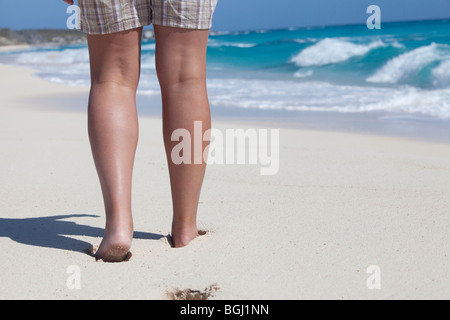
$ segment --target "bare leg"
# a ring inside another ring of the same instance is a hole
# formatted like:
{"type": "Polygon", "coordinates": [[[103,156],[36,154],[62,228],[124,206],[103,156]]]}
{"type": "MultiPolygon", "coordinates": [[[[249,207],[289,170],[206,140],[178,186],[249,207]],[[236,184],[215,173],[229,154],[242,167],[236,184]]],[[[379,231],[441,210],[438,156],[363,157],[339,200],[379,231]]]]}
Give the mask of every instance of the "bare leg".
{"type": "Polygon", "coordinates": [[[106,214],[105,234],[96,254],[97,258],[109,262],[122,261],[126,256],[131,246],[133,234],[133,228],[131,198],[132,176],[134,161],[138,138],[138,120],[136,108],[136,92],[139,80],[140,70],[140,48],[142,28],[106,35],[89,35],[88,39],[91,67],[91,89],[88,108],[88,128],[92,152],[102,189],[106,214]]]}
{"type": "MultiPolygon", "coordinates": [[[[159,26],[154,26],[156,39],[156,68],[161,88],[163,105],[163,132],[170,177],[173,206],[172,239],[174,247],[183,247],[190,243],[198,234],[196,218],[199,198],[205,172],[206,164],[202,159],[202,164],[183,164],[177,165],[172,162],[171,152],[177,141],[171,141],[171,136],[174,130],[183,128],[189,131],[193,140],[194,134],[194,121],[202,121],[202,134],[211,127],[210,111],[206,87],[206,52],[209,30],[192,30],[159,26]]],[[[209,144],[205,142],[202,147],[202,151],[209,144]]],[[[191,148],[192,160],[194,159],[194,152],[191,148]]]]}

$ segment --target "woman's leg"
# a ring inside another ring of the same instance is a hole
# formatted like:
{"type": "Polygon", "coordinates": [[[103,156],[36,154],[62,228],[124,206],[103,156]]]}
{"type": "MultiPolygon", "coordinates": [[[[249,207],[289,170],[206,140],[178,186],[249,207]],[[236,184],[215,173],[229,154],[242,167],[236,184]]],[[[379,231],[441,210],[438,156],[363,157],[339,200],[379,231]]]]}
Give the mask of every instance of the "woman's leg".
{"type": "Polygon", "coordinates": [[[140,51],[142,28],[106,35],[88,35],[91,69],[91,88],[88,109],[88,129],[92,152],[102,190],[106,215],[106,221],[104,237],[96,253],[97,258],[109,262],[122,261],[126,256],[131,246],[133,231],[131,195],[133,164],[138,140],[138,120],[136,106],[136,94],[140,72],[140,51]]]}
{"type": "MultiPolygon", "coordinates": [[[[192,164],[175,164],[171,158],[172,149],[180,142],[171,140],[171,135],[175,129],[185,129],[189,131],[193,146],[194,132],[194,121],[201,121],[202,127],[202,134],[211,127],[210,111],[206,87],[206,52],[209,30],[193,30],[159,26],[155,25],[156,49],[156,67],[162,94],[163,108],[163,132],[170,177],[173,206],[172,239],[174,247],[181,247],[185,246],[198,235],[196,220],[198,203],[206,166],[201,154],[202,164],[194,164],[194,147],[191,148],[192,164]]],[[[206,148],[209,142],[203,142],[202,151],[206,148]]]]}

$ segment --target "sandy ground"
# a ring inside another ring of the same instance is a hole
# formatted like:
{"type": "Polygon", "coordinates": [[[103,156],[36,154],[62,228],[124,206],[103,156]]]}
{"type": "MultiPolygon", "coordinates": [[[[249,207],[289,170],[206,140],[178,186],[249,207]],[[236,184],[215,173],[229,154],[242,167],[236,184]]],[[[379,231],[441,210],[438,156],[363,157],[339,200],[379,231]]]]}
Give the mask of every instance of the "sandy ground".
{"type": "Polygon", "coordinates": [[[25,50],[31,48],[31,46],[26,44],[22,44],[24,45],[14,45],[0,46],[0,52],[7,52],[19,50],[25,50]]]}
{"type": "MultiPolygon", "coordinates": [[[[277,175],[262,176],[259,165],[209,165],[199,207],[199,225],[209,233],[182,249],[172,249],[167,241],[171,220],[171,203],[168,175],[163,146],[160,118],[140,118],[140,140],[136,158],[133,196],[136,233],[130,261],[118,264],[98,262],[83,251],[100,243],[104,222],[103,207],[99,184],[90,151],[85,113],[48,111],[42,109],[41,97],[52,95],[88,94],[88,88],[51,84],[32,76],[32,70],[0,65],[0,197],[0,246],[2,254],[0,261],[0,299],[156,299],[173,298],[175,290],[196,290],[214,299],[450,299],[449,249],[450,235],[450,145],[370,135],[286,129],[280,128],[280,166],[277,175]]],[[[222,130],[236,128],[231,122],[215,121],[214,126],[222,130]]],[[[258,128],[257,124],[248,123],[247,128],[258,128]]]]}

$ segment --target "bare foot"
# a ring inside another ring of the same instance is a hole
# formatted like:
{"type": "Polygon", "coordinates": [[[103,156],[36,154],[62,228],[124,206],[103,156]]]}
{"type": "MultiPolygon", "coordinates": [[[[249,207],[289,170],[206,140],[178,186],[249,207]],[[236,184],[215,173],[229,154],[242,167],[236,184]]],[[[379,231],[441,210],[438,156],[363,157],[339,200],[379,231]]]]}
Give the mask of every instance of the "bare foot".
{"type": "Polygon", "coordinates": [[[191,241],[200,236],[206,235],[206,231],[200,230],[195,230],[189,233],[172,233],[171,238],[171,244],[173,248],[181,248],[187,246],[191,241]]]}
{"type": "Polygon", "coordinates": [[[98,260],[101,260],[105,262],[120,262],[127,261],[131,255],[129,251],[131,247],[132,239],[132,233],[125,231],[119,230],[114,231],[105,231],[105,235],[98,249],[95,254],[95,258],[98,260]]]}

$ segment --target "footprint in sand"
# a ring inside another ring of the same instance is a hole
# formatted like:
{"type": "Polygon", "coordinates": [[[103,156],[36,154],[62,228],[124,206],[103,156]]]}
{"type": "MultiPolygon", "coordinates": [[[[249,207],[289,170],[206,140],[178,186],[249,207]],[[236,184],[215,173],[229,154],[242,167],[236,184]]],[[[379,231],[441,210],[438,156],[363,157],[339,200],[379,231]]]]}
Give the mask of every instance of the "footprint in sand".
{"type": "Polygon", "coordinates": [[[166,291],[163,295],[163,299],[168,300],[207,300],[215,296],[217,292],[221,290],[221,286],[216,283],[211,285],[203,290],[183,289],[171,289],[166,291]]]}

